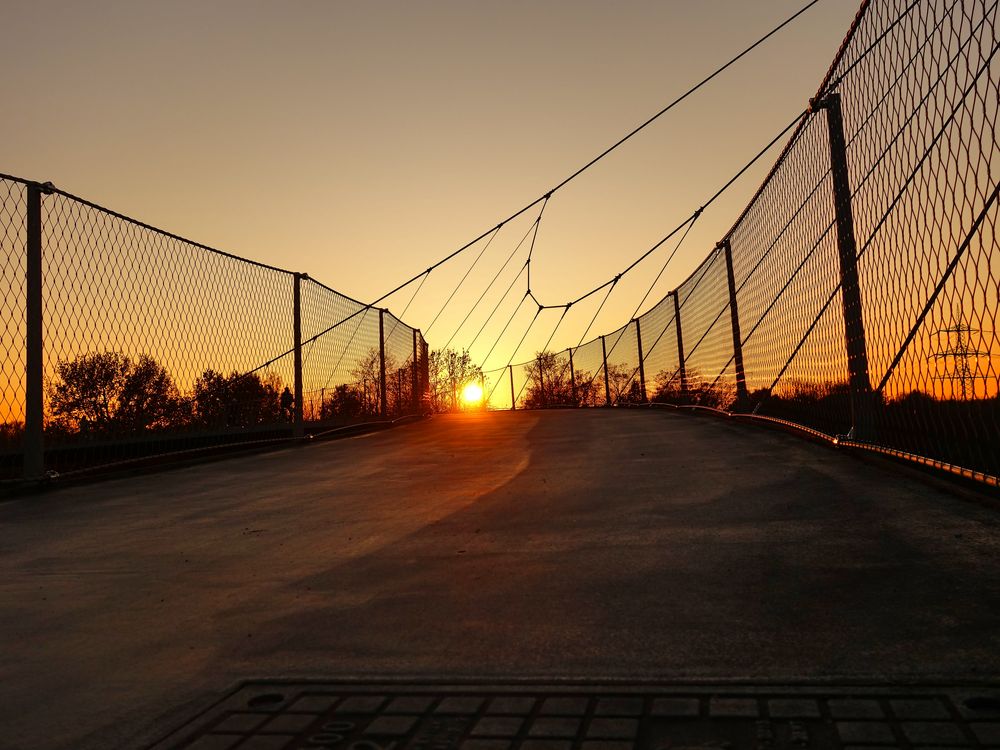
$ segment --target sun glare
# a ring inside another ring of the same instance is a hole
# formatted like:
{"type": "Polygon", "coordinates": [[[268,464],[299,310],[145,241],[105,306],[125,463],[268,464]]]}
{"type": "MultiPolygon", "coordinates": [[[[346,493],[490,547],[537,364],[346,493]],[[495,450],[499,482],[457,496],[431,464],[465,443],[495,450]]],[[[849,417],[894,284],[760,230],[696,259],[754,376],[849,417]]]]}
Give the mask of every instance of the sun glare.
{"type": "Polygon", "coordinates": [[[464,404],[469,406],[478,405],[482,402],[483,396],[483,391],[478,383],[469,383],[463,388],[461,397],[464,404]]]}

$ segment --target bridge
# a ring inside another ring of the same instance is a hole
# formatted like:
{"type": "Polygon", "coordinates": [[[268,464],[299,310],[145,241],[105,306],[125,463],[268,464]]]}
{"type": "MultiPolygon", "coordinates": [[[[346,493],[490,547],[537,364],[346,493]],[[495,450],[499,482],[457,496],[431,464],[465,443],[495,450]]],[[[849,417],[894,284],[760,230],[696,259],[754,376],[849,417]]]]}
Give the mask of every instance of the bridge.
{"type": "Polygon", "coordinates": [[[864,0],[827,72],[801,112],[711,194],[606,282],[560,303],[532,284],[532,262],[544,249],[539,230],[564,189],[798,18],[812,2],[543,194],[370,303],[353,299],[316,278],[186,239],[45,182],[0,173],[0,312],[5,332],[0,355],[0,540],[3,665],[0,700],[4,742],[11,747],[290,748],[457,750],[665,750],[670,747],[987,747],[1000,745],[1000,596],[996,496],[1000,481],[1000,251],[997,244],[1000,93],[998,2],[864,0]],[[666,294],[654,293],[695,225],[743,175],[772,164],[730,228],[666,294]],[[638,286],[627,317],[608,333],[594,325],[625,279],[638,286]],[[450,272],[454,281],[426,321],[411,313],[429,281],[450,272]]]}
{"type": "Polygon", "coordinates": [[[994,677],[1000,670],[1000,570],[996,510],[880,463],[863,462],[779,431],[707,417],[623,409],[452,414],[374,434],[74,487],[38,500],[0,505],[0,548],[3,562],[1,639],[7,644],[0,697],[8,747],[138,747],[166,736],[236,683],[266,677],[306,680],[367,678],[419,681],[626,680],[799,682],[808,680],[904,684],[917,678],[964,683],[994,677]]]}

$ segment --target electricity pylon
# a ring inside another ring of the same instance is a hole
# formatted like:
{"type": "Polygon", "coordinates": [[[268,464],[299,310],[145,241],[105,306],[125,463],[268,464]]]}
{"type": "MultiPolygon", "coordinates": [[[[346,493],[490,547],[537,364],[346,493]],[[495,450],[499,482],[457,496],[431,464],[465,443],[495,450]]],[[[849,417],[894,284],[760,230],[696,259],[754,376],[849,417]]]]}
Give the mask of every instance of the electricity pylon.
{"type": "Polygon", "coordinates": [[[980,333],[979,329],[975,329],[959,320],[958,324],[935,331],[939,335],[946,332],[949,336],[949,346],[933,354],[929,359],[937,359],[944,360],[946,368],[949,358],[954,362],[954,371],[950,374],[932,376],[940,380],[956,380],[960,381],[961,396],[962,400],[968,400],[970,387],[974,396],[974,383],[976,376],[970,364],[970,360],[977,360],[981,357],[989,356],[990,352],[971,348],[971,333],[980,333]]]}

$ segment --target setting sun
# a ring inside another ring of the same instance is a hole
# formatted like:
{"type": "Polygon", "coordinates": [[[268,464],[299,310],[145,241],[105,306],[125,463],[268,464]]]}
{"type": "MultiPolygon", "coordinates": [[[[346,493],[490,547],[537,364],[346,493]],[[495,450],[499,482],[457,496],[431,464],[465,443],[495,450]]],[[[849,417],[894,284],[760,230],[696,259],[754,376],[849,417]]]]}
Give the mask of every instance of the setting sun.
{"type": "Polygon", "coordinates": [[[481,403],[483,398],[483,390],[479,384],[474,382],[468,384],[463,388],[461,397],[464,404],[469,405],[477,405],[481,403]]]}

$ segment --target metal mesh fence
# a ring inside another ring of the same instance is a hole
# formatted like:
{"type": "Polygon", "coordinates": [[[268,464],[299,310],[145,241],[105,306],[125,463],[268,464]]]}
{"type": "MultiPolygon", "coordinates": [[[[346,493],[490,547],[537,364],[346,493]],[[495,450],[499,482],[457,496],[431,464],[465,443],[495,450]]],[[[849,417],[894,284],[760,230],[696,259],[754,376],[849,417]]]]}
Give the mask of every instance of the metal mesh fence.
{"type": "Polygon", "coordinates": [[[0,241],[3,245],[3,341],[0,350],[0,478],[36,477],[45,472],[69,473],[137,459],[249,441],[284,439],[359,421],[419,412],[427,373],[414,366],[414,350],[426,356],[421,335],[386,312],[384,379],[379,331],[379,311],[340,294],[307,277],[203,247],[50,187],[3,175],[0,179],[0,241]],[[40,356],[35,366],[31,360],[32,345],[40,356]]]}
{"type": "MultiPolygon", "coordinates": [[[[26,242],[26,200],[24,187],[19,183],[0,179],[0,246],[2,253],[0,264],[0,313],[3,323],[3,335],[0,344],[0,417],[3,421],[0,436],[0,455],[13,456],[21,454],[24,422],[26,351],[24,333],[25,312],[26,242]]],[[[3,473],[7,468],[0,468],[3,473]]]]}
{"type": "Polygon", "coordinates": [[[722,241],[688,279],[637,321],[573,350],[574,374],[598,385],[598,395],[576,396],[577,405],[604,405],[604,370],[608,370],[612,404],[645,399],[682,405],[698,404],[795,423],[846,443],[917,457],[995,482],[1000,471],[1000,349],[995,328],[1000,312],[1000,256],[996,235],[1000,150],[996,133],[1000,96],[996,0],[866,0],[811,107],[757,193],[722,241]],[[642,368],[638,367],[638,335],[642,341],[642,368]]]}

